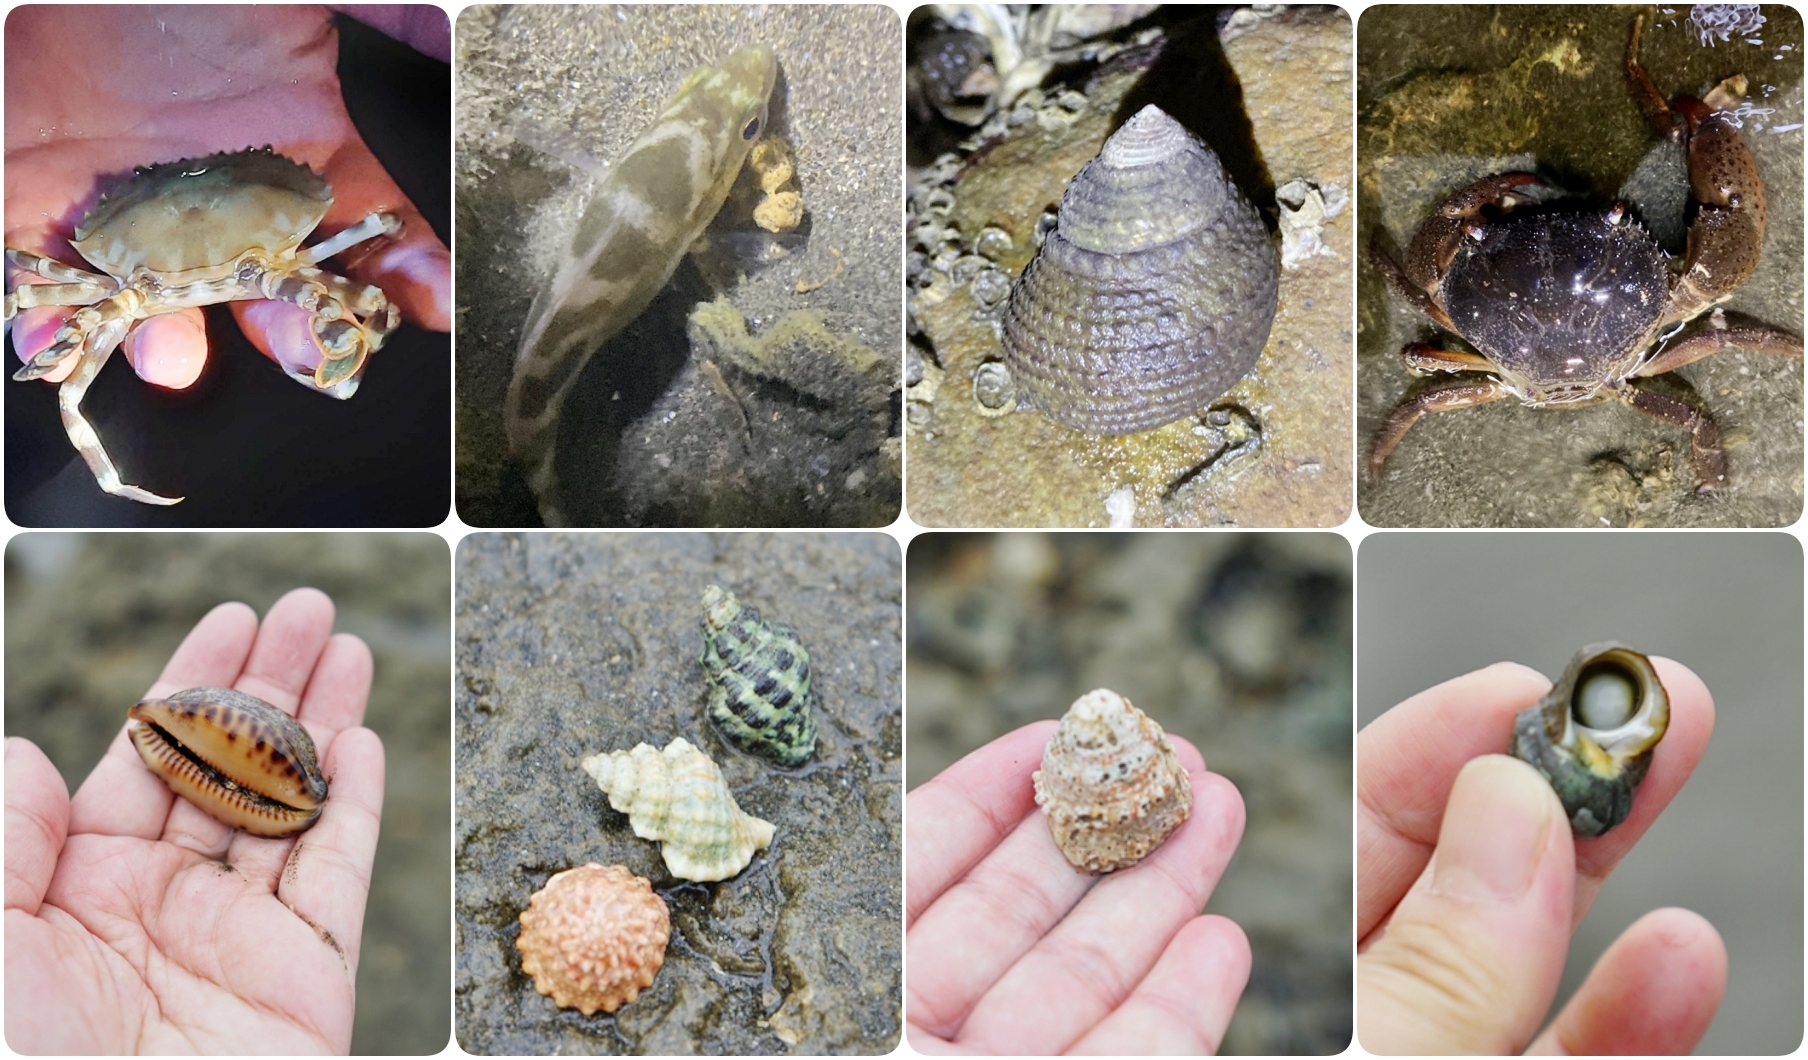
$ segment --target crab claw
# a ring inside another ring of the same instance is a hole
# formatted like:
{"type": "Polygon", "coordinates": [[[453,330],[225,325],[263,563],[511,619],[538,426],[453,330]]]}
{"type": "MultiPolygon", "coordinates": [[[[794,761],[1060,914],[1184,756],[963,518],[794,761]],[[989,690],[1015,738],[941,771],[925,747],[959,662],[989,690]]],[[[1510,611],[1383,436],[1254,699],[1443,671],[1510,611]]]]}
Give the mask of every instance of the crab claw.
{"type": "Polygon", "coordinates": [[[1484,210],[1495,207],[1520,205],[1532,201],[1530,197],[1513,189],[1537,182],[1537,176],[1527,173],[1508,173],[1484,178],[1452,194],[1416,232],[1408,248],[1402,268],[1409,282],[1429,293],[1439,286],[1468,229],[1483,218],[1484,210]]]}

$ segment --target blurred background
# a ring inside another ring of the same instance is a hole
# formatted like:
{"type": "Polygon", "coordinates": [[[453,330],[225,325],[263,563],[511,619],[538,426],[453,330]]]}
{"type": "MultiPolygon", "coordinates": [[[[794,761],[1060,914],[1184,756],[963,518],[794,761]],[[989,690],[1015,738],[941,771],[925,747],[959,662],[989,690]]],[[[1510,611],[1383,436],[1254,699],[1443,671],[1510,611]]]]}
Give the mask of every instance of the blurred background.
{"type": "Polygon", "coordinates": [[[1672,904],[1698,911],[1716,926],[1728,945],[1730,968],[1725,1003],[1697,1050],[1701,1054],[1785,1054],[1802,1041],[1803,961],[1803,558],[1799,542],[1782,533],[1640,534],[1482,534],[1380,533],[1362,542],[1360,723],[1364,724],[1403,699],[1440,682],[1503,659],[1523,663],[1554,678],[1583,645],[1610,639],[1684,663],[1704,680],[1717,705],[1713,739],[1692,778],[1606,884],[1574,938],[1557,1004],[1564,1004],[1606,946],[1643,913],[1672,904]]]}
{"type": "Polygon", "coordinates": [[[1117,690],[1172,733],[1195,742],[1212,770],[1235,782],[1247,806],[1247,828],[1237,854],[1205,910],[1234,919],[1249,935],[1254,957],[1250,983],[1221,1048],[1228,1054],[1333,1054],[1351,1041],[1351,555],[1347,542],[1336,534],[925,534],[912,540],[907,562],[907,786],[914,788],[991,739],[1038,719],[1060,717],[1076,697],[1099,686],[1117,690]]]}
{"type": "Polygon", "coordinates": [[[449,1043],[450,559],[446,543],[434,534],[87,534],[27,533],[12,538],[5,551],[5,732],[37,742],[57,766],[72,791],[86,778],[124,722],[124,712],[154,682],[174,649],[200,618],[219,603],[242,600],[262,614],[286,591],[308,585],[330,594],[338,610],[334,631],[356,633],[371,647],[376,665],[366,724],[383,739],[387,760],[387,783],[381,834],[365,922],[352,1053],[432,1055],[449,1043]]]}

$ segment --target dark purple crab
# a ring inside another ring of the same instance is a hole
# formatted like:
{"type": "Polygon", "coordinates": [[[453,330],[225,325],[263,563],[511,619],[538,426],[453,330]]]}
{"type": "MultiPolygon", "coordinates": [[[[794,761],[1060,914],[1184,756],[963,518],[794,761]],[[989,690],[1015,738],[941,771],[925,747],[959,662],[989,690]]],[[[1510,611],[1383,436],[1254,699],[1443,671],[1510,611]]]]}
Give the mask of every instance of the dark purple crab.
{"type": "Polygon", "coordinates": [[[1429,319],[1476,347],[1473,353],[1413,342],[1400,352],[1414,374],[1467,373],[1461,378],[1432,385],[1398,404],[1375,436],[1367,465],[1370,478],[1379,477],[1387,459],[1420,416],[1514,397],[1533,407],[1574,407],[1619,400],[1642,413],[1691,432],[1693,464],[1701,493],[1725,484],[1726,460],[1718,428],[1704,408],[1635,386],[1633,379],[1660,375],[1722,350],[1735,347],[1802,358],[1801,337],[1762,326],[1732,325],[1717,308],[1751,275],[1758,263],[1766,222],[1764,183],[1736,124],[1728,115],[1746,91],[1742,74],[1725,79],[1702,99],[1684,95],[1668,105],[1638,59],[1643,16],[1635,17],[1626,55],[1626,73],[1634,98],[1660,135],[1685,143],[1695,212],[1681,271],[1618,203],[1604,212],[1511,211],[1534,200],[1519,189],[1538,182],[1532,174],[1512,173],[1485,178],[1455,193],[1417,229],[1400,265],[1372,240],[1369,256],[1398,292],[1429,319]],[[1681,327],[1711,309],[1706,326],[1682,336],[1681,327]]]}

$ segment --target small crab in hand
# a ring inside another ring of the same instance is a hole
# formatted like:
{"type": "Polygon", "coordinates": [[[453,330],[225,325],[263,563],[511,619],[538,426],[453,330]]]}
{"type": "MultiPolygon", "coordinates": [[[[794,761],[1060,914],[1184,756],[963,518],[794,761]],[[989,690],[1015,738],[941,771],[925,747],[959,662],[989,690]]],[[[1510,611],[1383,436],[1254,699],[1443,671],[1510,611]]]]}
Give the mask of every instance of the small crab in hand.
{"type": "Polygon", "coordinates": [[[99,274],[8,246],[5,256],[14,266],[53,282],[22,284],[5,296],[4,315],[9,323],[19,310],[51,305],[82,306],[12,378],[25,381],[44,377],[73,357],[76,368],[61,384],[57,400],[66,432],[105,492],[144,503],[166,505],[179,502],[124,482],[79,406],[96,375],[138,320],[187,308],[246,299],[278,299],[305,309],[324,360],[313,370],[287,369],[292,379],[341,400],[355,393],[368,358],[400,323],[399,313],[381,290],[316,268],[318,262],[372,238],[398,233],[401,221],[391,213],[372,213],[355,225],[309,248],[300,246],[334,201],[329,184],[312,170],[265,147],[140,167],[128,180],[102,197],[77,228],[71,244],[99,274]]]}
{"type": "Polygon", "coordinates": [[[1718,307],[1756,270],[1766,224],[1765,184],[1732,116],[1746,88],[1742,74],[1725,79],[1702,99],[1684,95],[1668,104],[1638,60],[1643,15],[1634,20],[1624,65],[1633,97],[1659,134],[1685,144],[1695,212],[1681,272],[1672,272],[1669,257],[1617,203],[1605,211],[1580,212],[1526,207],[1535,200],[1523,189],[1538,182],[1532,174],[1511,173],[1485,178],[1453,194],[1414,234],[1402,264],[1395,264],[1374,238],[1369,256],[1399,294],[1437,325],[1466,340],[1477,353],[1412,342],[1400,354],[1414,374],[1465,373],[1462,377],[1430,386],[1397,404],[1375,436],[1368,462],[1368,475],[1378,479],[1389,456],[1421,416],[1514,397],[1531,407],[1574,407],[1618,400],[1638,411],[1689,432],[1698,491],[1710,492],[1725,484],[1727,467],[1720,433],[1707,411],[1683,400],[1639,388],[1632,380],[1664,374],[1724,349],[1739,348],[1802,358],[1801,337],[1766,327],[1730,324],[1718,307]],[[1712,310],[1705,326],[1682,336],[1683,325],[1712,310]]]}

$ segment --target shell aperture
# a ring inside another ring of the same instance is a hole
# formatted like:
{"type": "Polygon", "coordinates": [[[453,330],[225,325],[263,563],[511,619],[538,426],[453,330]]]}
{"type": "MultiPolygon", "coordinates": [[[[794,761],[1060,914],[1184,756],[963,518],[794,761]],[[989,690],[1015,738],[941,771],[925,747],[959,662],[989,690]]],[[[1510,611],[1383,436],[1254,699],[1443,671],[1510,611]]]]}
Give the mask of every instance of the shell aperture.
{"type": "Polygon", "coordinates": [[[260,836],[283,837],[309,828],[318,818],[329,787],[320,770],[313,740],[297,721],[274,706],[237,690],[207,687],[182,691],[165,699],[145,699],[128,710],[128,734],[146,765],[179,795],[222,823],[260,836]]]}
{"type": "Polygon", "coordinates": [[[1075,700],[1045,750],[1041,769],[1032,775],[1036,802],[1045,812],[1056,843],[1073,866],[1095,874],[1133,865],[1162,844],[1188,817],[1193,803],[1189,778],[1160,726],[1120,694],[1100,688],[1075,700]]]}
{"type": "Polygon", "coordinates": [[[662,966],[670,934],[670,913],[664,901],[652,891],[651,883],[620,865],[589,864],[554,874],[519,916],[521,931],[516,941],[524,970],[532,979],[536,990],[563,1008],[574,1008],[587,1017],[598,1011],[612,1013],[650,986],[662,966]]]}
{"type": "Polygon", "coordinates": [[[737,875],[751,860],[755,852],[770,846],[775,826],[740,810],[718,766],[705,754],[682,738],[675,738],[662,752],[643,742],[630,751],[603,753],[584,759],[582,764],[618,811],[627,814],[635,836],[661,842],[663,860],[673,876],[694,881],[717,881],[737,875]]]}
{"type": "Polygon", "coordinates": [[[1151,430],[1206,408],[1253,368],[1267,339],[1278,302],[1279,256],[1258,214],[1229,179],[1216,155],[1165,112],[1147,105],[1107,139],[1099,155],[1079,171],[1063,196],[1055,228],[1012,289],[1001,327],[1005,362],[1028,403],[1069,428],[1092,434],[1113,435],[1151,430]]]}
{"type": "Polygon", "coordinates": [[[1548,695],[1516,717],[1511,753],[1537,768],[1552,784],[1578,836],[1599,836],[1620,824],[1631,812],[1634,792],[1649,768],[1653,750],[1666,733],[1669,716],[1668,696],[1647,656],[1628,647],[1612,642],[1587,646],[1575,656],[1548,695]]]}
{"type": "Polygon", "coordinates": [[[813,755],[816,743],[810,656],[789,626],[765,621],[757,609],[740,604],[733,593],[711,584],[703,594],[702,628],[704,647],[700,662],[709,690],[709,715],[727,740],[741,750],[769,758],[784,766],[799,766],[813,755]]]}

